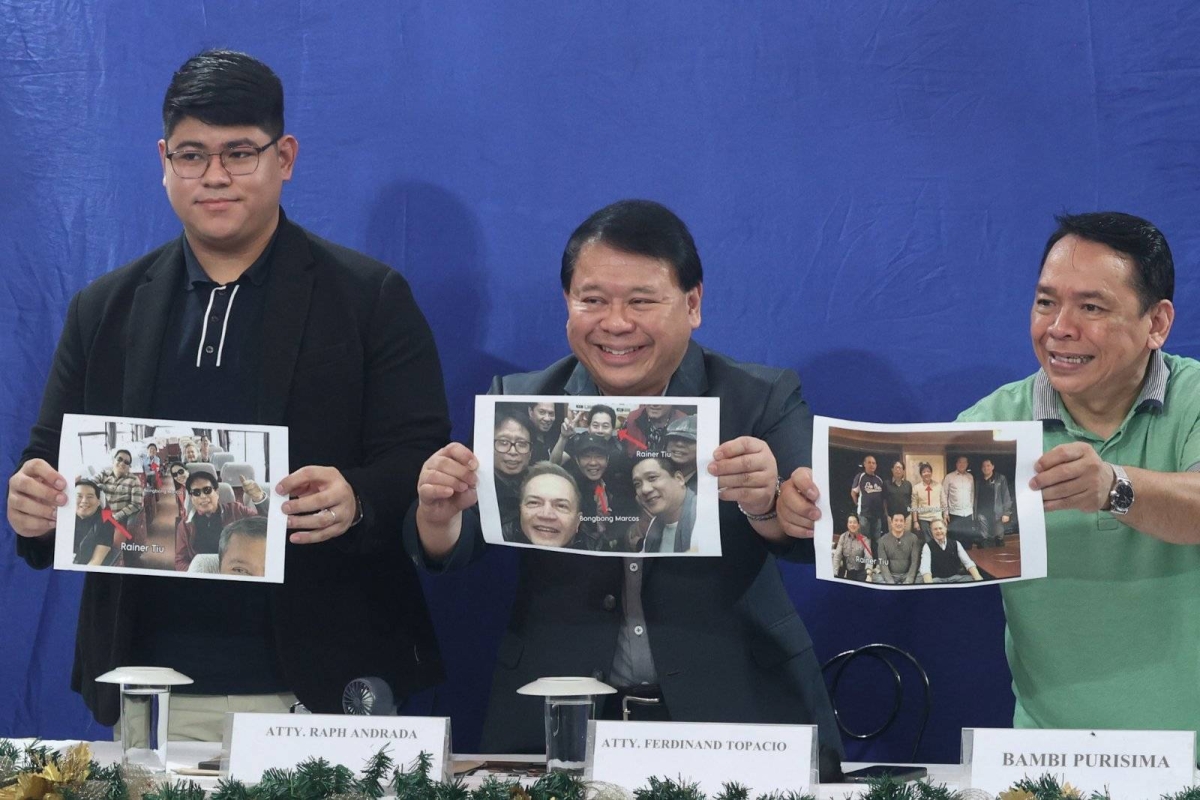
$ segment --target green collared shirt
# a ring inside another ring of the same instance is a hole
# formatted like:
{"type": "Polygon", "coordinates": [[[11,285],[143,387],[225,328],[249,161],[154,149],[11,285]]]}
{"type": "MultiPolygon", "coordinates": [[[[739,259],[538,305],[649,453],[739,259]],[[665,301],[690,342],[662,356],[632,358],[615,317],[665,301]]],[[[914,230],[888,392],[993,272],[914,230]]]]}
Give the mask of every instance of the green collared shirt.
{"type": "MultiPolygon", "coordinates": [[[[1196,730],[1200,723],[1200,546],[1171,545],[1136,531],[1108,512],[1086,513],[1070,510],[1047,514],[1047,578],[1002,585],[1006,622],[1006,651],[1013,679],[1015,727],[1196,730]]],[[[1043,420],[1044,451],[1068,442],[1087,442],[1108,462],[1162,472],[1200,471],[1200,361],[1154,352],[1141,393],[1117,431],[1105,440],[1076,424],[1043,372],[1002,387],[962,413],[959,421],[1043,420]]]]}

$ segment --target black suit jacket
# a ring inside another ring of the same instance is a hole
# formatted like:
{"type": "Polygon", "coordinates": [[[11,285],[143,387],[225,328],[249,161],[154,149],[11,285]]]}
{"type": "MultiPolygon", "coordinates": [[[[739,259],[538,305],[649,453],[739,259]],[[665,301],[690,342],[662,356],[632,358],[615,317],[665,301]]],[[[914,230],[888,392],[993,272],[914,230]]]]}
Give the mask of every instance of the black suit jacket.
{"type": "MultiPolygon", "coordinates": [[[[825,780],[839,775],[840,737],[812,642],[783,585],[774,557],[812,561],[812,540],[792,540],[778,547],[760,537],[732,501],[719,503],[722,557],[645,559],[642,600],[655,667],[672,719],[695,721],[818,724],[825,780]]],[[[540,550],[522,550],[514,609],[498,655],[481,747],[487,752],[537,752],[545,749],[541,698],[516,695],[518,687],[544,676],[608,676],[614,657],[619,624],[625,559],[591,557],[540,550]]],[[[772,448],[782,476],[811,461],[811,418],[795,373],[754,365],[740,364],[692,343],[668,387],[668,396],[720,396],[720,441],[748,434],[765,440],[772,448]]],[[[496,378],[490,390],[494,394],[555,395],[598,395],[588,372],[571,356],[540,372],[496,378]]],[[[411,510],[405,526],[406,548],[432,571],[456,568],[481,555],[484,546],[477,507],[463,514],[463,532],[454,551],[439,565],[424,559],[411,510]]]]}
{"type": "MultiPolygon", "coordinates": [[[[384,264],[316,237],[286,220],[281,211],[280,227],[271,257],[265,312],[261,328],[262,364],[255,419],[228,421],[286,425],[290,432],[290,468],[317,465],[337,467],[363,500],[365,519],[341,537],[315,545],[287,545],[284,584],[270,587],[270,622],[286,682],[312,712],[340,712],[340,696],[349,679],[376,674],[390,683],[398,698],[442,680],[443,672],[430,618],[413,566],[403,551],[398,528],[415,495],[416,478],[425,459],[448,440],[449,426],[440,367],[432,335],[403,278],[384,264]]],[[[55,465],[62,417],[65,412],[148,417],[163,336],[170,336],[169,308],[184,279],[182,240],[177,240],[93,282],[72,299],[50,372],[38,420],[20,462],[39,457],[55,465]]],[[[117,688],[93,680],[104,671],[127,664],[134,617],[158,577],[88,573],[84,583],[72,681],[99,722],[113,725],[119,714],[117,688]]],[[[18,552],[35,568],[52,564],[52,540],[18,539],[18,552]]]]}

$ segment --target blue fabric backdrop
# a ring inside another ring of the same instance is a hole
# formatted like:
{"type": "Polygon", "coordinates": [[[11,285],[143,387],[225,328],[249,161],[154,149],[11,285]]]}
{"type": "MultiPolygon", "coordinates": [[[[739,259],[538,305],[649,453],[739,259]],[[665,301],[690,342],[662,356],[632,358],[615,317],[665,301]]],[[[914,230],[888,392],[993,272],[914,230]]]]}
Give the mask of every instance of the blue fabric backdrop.
{"type": "MultiPolygon", "coordinates": [[[[209,45],[247,50],[272,65],[286,83],[288,128],[302,143],[296,178],[284,193],[288,215],[319,234],[390,262],[409,279],[438,336],[458,439],[469,438],[472,400],[495,373],[536,368],[566,353],[556,264],[567,235],[590,211],[619,197],[644,196],[668,203],[691,225],[708,272],[701,342],[739,358],[797,369],[817,413],[880,421],[944,421],[990,389],[1035,369],[1025,330],[1037,260],[1056,211],[1113,208],[1148,216],[1165,230],[1177,255],[1180,315],[1168,349],[1197,356],[1195,256],[1200,232],[1191,209],[1198,177],[1200,5],[1184,0],[1129,5],[1122,0],[1035,3],[887,2],[460,2],[187,2],[24,0],[0,4],[0,375],[0,467],[11,471],[27,437],[69,297],[92,279],[180,233],[159,184],[160,101],[171,73],[186,57],[209,45]]],[[[877,639],[907,647],[924,662],[934,683],[935,710],[921,759],[956,761],[960,727],[1008,724],[1011,708],[997,590],[893,595],[814,585],[811,567],[784,566],[784,576],[823,657],[877,639]]],[[[6,525],[0,556],[0,734],[102,737],[68,684],[80,577],[30,570],[16,559],[6,525]]],[[[512,553],[497,548],[466,573],[426,583],[451,677],[437,698],[438,711],[453,715],[456,749],[473,750],[514,574],[512,553]]],[[[869,754],[904,759],[906,748],[892,738],[869,754]]]]}

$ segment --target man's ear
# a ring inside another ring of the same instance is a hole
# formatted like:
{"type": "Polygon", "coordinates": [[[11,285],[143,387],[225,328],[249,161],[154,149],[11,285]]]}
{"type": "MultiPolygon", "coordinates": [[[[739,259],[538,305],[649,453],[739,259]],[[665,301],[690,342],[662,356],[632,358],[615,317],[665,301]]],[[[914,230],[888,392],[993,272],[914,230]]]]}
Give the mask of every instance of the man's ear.
{"type": "Polygon", "coordinates": [[[702,318],[701,312],[703,292],[703,284],[697,284],[697,286],[685,293],[685,301],[687,306],[688,318],[692,329],[695,330],[700,326],[702,318]]]}
{"type": "Polygon", "coordinates": [[[1175,314],[1173,303],[1169,300],[1163,299],[1157,303],[1147,312],[1150,316],[1151,326],[1148,338],[1148,349],[1157,350],[1163,347],[1173,325],[1175,314]]]}
{"type": "Polygon", "coordinates": [[[281,176],[284,181],[291,179],[299,148],[298,140],[292,134],[285,134],[278,141],[276,145],[279,159],[281,176]]]}
{"type": "Polygon", "coordinates": [[[167,171],[168,167],[166,155],[166,143],[164,139],[159,139],[157,145],[158,151],[160,159],[160,163],[163,171],[162,182],[165,188],[167,180],[167,171]]]}

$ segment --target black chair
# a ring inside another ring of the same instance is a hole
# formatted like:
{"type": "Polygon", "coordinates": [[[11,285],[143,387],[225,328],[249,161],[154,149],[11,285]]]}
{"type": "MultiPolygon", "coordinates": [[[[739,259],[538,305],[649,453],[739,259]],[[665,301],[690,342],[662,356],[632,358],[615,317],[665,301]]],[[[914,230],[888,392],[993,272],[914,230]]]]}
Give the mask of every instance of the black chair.
{"type": "Polygon", "coordinates": [[[893,659],[903,658],[909,662],[919,677],[923,690],[923,702],[920,707],[919,722],[908,762],[915,762],[920,742],[929,718],[932,699],[929,679],[927,673],[910,653],[892,645],[881,643],[873,643],[854,649],[845,651],[834,656],[823,665],[822,670],[828,676],[832,670],[829,693],[839,727],[844,735],[857,740],[868,740],[877,738],[889,730],[896,721],[902,707],[904,696],[904,681],[893,659]],[[867,656],[884,665],[892,675],[894,690],[894,701],[891,711],[880,726],[866,732],[858,732],[847,726],[839,709],[837,691],[846,668],[854,661],[867,656]]]}

